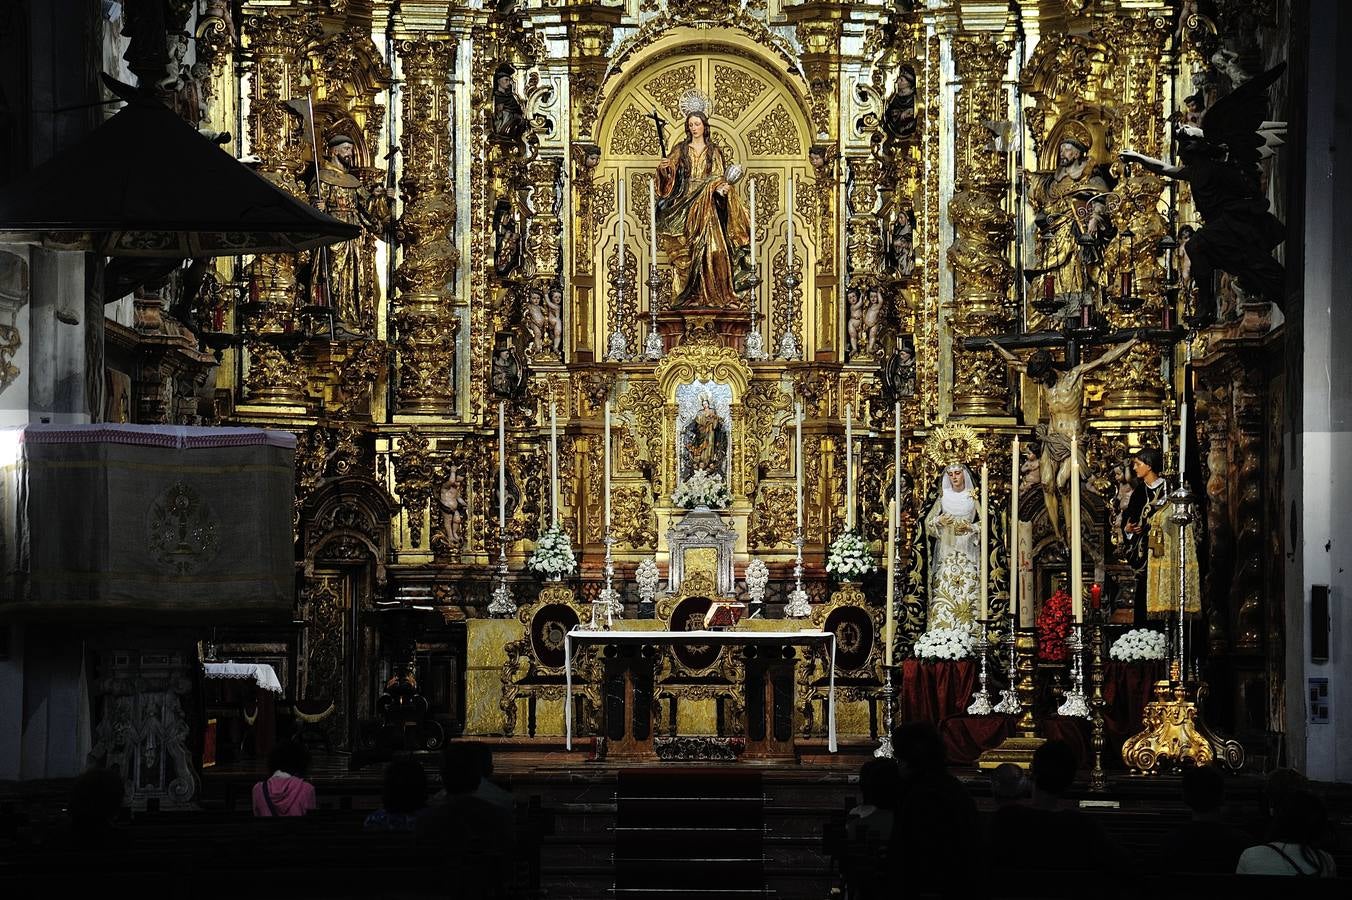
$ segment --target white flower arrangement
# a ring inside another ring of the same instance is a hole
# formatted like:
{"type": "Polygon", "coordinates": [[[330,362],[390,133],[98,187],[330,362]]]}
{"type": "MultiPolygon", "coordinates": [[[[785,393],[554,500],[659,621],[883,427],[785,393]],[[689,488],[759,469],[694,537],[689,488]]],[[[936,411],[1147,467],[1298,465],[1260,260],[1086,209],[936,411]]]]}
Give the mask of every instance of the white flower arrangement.
{"type": "Polygon", "coordinates": [[[556,523],[540,534],[536,547],[527,564],[532,571],[551,577],[560,577],[572,574],[576,569],[576,560],[569,537],[560,524],[556,523]]]}
{"type": "Polygon", "coordinates": [[[1109,654],[1112,659],[1128,662],[1163,660],[1166,652],[1166,636],[1160,632],[1144,628],[1127,631],[1112,644],[1109,654]]]}
{"type": "Polygon", "coordinates": [[[859,578],[876,570],[876,566],[868,543],[859,535],[852,531],[845,531],[829,546],[826,564],[827,572],[841,579],[851,580],[859,578]]]}
{"type": "Polygon", "coordinates": [[[721,475],[708,473],[701,470],[693,474],[679,485],[672,496],[672,500],[676,505],[688,509],[703,506],[713,509],[721,509],[731,503],[732,498],[729,490],[721,475]]]}
{"type": "Polygon", "coordinates": [[[915,642],[914,651],[918,658],[926,660],[958,660],[967,658],[972,654],[973,640],[971,632],[961,628],[939,628],[922,633],[915,642]]]}

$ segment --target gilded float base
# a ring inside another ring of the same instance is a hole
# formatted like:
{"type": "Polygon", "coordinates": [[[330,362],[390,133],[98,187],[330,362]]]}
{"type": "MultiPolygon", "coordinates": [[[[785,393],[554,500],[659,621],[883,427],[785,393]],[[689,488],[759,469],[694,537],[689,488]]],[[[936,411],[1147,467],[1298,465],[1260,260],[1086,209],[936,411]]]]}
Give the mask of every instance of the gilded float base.
{"type": "Polygon", "coordinates": [[[979,769],[985,771],[992,770],[1005,763],[1014,763],[1029,772],[1034,752],[1046,742],[1044,738],[1034,737],[1010,736],[998,747],[983,752],[977,762],[979,769]]]}

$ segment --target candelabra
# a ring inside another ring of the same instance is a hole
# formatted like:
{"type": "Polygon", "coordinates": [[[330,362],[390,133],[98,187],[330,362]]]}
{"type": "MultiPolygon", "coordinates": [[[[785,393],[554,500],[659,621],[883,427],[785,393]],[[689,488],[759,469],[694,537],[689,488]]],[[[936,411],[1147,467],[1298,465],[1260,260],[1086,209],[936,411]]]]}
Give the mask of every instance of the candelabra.
{"type": "Polygon", "coordinates": [[[882,733],[880,737],[879,745],[874,752],[874,756],[880,758],[894,758],[894,749],[891,736],[893,725],[893,712],[895,692],[893,681],[893,666],[884,666],[884,683],[881,693],[883,711],[882,733]]]}
{"type": "Polygon", "coordinates": [[[994,710],[988,688],[988,657],[989,653],[988,630],[988,620],[980,620],[981,629],[977,647],[980,655],[979,683],[980,687],[967,709],[968,714],[978,716],[990,715],[994,710]]]}
{"type": "Polygon", "coordinates": [[[1008,638],[1009,652],[1006,673],[1008,683],[1006,689],[1002,690],[999,702],[992,708],[993,712],[1011,715],[1017,715],[1023,710],[1017,687],[1018,677],[1016,643],[1015,639],[1016,627],[1015,619],[1011,615],[1008,638]]]}
{"type": "Polygon", "coordinates": [[[500,617],[509,617],[515,615],[517,611],[517,607],[507,582],[508,564],[505,550],[506,542],[506,530],[500,530],[500,550],[498,562],[497,583],[492,593],[492,598],[488,608],[489,616],[500,617]]]}
{"type": "Polygon", "coordinates": [[[1058,715],[1068,717],[1090,718],[1090,713],[1084,692],[1083,649],[1082,631],[1084,622],[1077,622],[1072,625],[1068,641],[1068,648],[1071,655],[1071,670],[1072,684],[1066,693],[1064,701],[1057,710],[1058,715]]]}
{"type": "Polygon", "coordinates": [[[649,329],[644,348],[644,355],[648,360],[656,361],[661,359],[664,351],[662,337],[658,330],[657,309],[659,294],[659,287],[658,266],[654,263],[649,268],[647,283],[649,294],[649,300],[650,318],[649,329]]]}
{"type": "Polygon", "coordinates": [[[613,587],[614,568],[612,550],[615,540],[611,534],[607,533],[604,538],[606,550],[604,565],[605,586],[591,606],[591,620],[589,626],[591,630],[609,630],[612,626],[618,600],[617,594],[613,587]],[[601,622],[604,615],[604,624],[601,622]]]}
{"type": "Polygon", "coordinates": [[[795,589],[790,593],[789,600],[784,609],[784,616],[794,618],[803,618],[811,615],[811,607],[806,592],[803,587],[803,554],[804,538],[800,527],[795,538],[796,555],[794,572],[795,580],[795,589]]]}
{"type": "Polygon", "coordinates": [[[1091,644],[1092,650],[1091,697],[1090,704],[1092,711],[1092,745],[1094,753],[1094,763],[1090,777],[1090,792],[1103,792],[1107,790],[1107,779],[1103,764],[1103,753],[1105,742],[1105,715],[1103,647],[1104,641],[1103,614],[1101,610],[1092,616],[1091,644]]]}
{"type": "Polygon", "coordinates": [[[748,360],[758,361],[766,359],[767,355],[764,348],[764,342],[759,329],[758,318],[757,299],[753,290],[750,302],[750,327],[745,340],[745,354],[748,360]]]}
{"type": "Polygon", "coordinates": [[[613,329],[608,338],[606,360],[613,362],[625,362],[631,359],[627,340],[623,330],[622,321],[625,311],[624,301],[625,291],[628,286],[628,280],[624,272],[623,256],[620,263],[614,282],[616,289],[616,302],[613,314],[614,318],[613,329]]]}
{"type": "Polygon", "coordinates": [[[793,329],[793,319],[792,310],[794,302],[794,289],[800,282],[791,269],[784,275],[784,283],[786,288],[785,311],[785,330],[779,339],[778,354],[781,359],[793,361],[802,359],[802,353],[797,336],[793,329]]]}

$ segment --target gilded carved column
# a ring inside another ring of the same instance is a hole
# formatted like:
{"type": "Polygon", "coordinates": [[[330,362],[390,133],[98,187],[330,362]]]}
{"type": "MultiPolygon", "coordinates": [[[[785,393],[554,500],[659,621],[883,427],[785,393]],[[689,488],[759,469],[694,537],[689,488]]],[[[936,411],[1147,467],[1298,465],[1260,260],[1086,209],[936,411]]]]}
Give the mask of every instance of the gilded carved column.
{"type": "Polygon", "coordinates": [[[953,373],[952,413],[957,416],[1007,416],[1008,382],[1004,365],[994,353],[961,349],[962,342],[969,337],[1006,333],[1012,328],[1007,296],[1014,276],[1007,250],[1013,235],[1013,218],[1002,206],[1009,187],[1006,154],[997,147],[988,124],[1008,119],[1004,80],[1012,48],[998,33],[960,34],[952,43],[958,88],[955,106],[955,144],[956,188],[947,212],[954,229],[954,240],[946,253],[955,278],[952,318],[953,373]]]}
{"type": "Polygon", "coordinates": [[[401,182],[406,209],[401,220],[403,234],[403,258],[395,273],[396,307],[393,318],[398,372],[397,410],[405,414],[450,414],[455,402],[455,371],[458,322],[452,308],[451,288],[460,256],[452,241],[457,208],[449,179],[452,153],[448,84],[456,43],[446,34],[428,32],[401,35],[394,47],[402,62],[404,81],[402,110],[404,167],[401,182]]]}
{"type": "MultiPolygon", "coordinates": [[[[1109,286],[1109,301],[1118,303],[1118,314],[1113,316],[1114,324],[1122,328],[1159,327],[1165,302],[1165,275],[1160,263],[1160,242],[1168,232],[1168,226],[1158,207],[1166,185],[1163,178],[1136,168],[1126,171],[1117,189],[1122,198],[1119,209],[1121,235],[1108,249],[1105,269],[1117,276],[1109,286]]],[[[1171,20],[1160,13],[1144,13],[1114,20],[1108,27],[1105,43],[1118,49],[1115,69],[1121,73],[1120,92],[1114,103],[1124,116],[1122,145],[1158,159],[1168,156],[1164,103],[1165,77],[1171,62],[1164,52],[1171,20]]],[[[1160,379],[1161,353],[1159,345],[1141,342],[1120,363],[1125,370],[1103,397],[1106,416],[1158,415],[1166,394],[1160,379]]]]}
{"type": "MultiPolygon", "coordinates": [[[[245,44],[252,65],[249,128],[251,150],[261,160],[257,172],[283,189],[303,199],[305,191],[296,178],[301,166],[296,120],[283,104],[302,92],[300,66],[302,48],[308,22],[306,17],[246,4],[243,25],[245,44]]],[[[246,398],[253,404],[276,407],[304,407],[303,380],[294,359],[295,342],[288,339],[301,327],[294,317],[298,291],[295,255],[288,254],[258,256],[250,267],[250,300],[241,321],[248,364],[245,379],[246,398]]]]}

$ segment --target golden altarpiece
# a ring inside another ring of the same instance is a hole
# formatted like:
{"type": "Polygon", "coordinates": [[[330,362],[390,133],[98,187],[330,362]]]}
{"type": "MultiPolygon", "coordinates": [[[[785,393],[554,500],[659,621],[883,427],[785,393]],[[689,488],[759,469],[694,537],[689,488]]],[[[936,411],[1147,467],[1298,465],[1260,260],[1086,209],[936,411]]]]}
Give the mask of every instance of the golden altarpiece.
{"type": "MultiPolygon", "coordinates": [[[[1009,534],[1019,535],[1024,628],[1071,568],[1037,478],[1050,396],[1029,373],[1029,350],[1047,349],[1062,368],[1099,359],[1133,335],[1138,343],[1082,376],[1083,581],[1109,584],[1110,604],[1130,610],[1135,580],[1122,562],[1120,517],[1131,453],[1154,446],[1177,472],[1179,406],[1193,361],[1205,446],[1188,448],[1213,481],[1245,467],[1269,414],[1255,407],[1232,419],[1220,407],[1233,394],[1261,405],[1265,391],[1233,386],[1263,375],[1233,360],[1273,339],[1258,304],[1224,328],[1181,328],[1192,307],[1179,273],[1178,225],[1196,219],[1186,186],[1121,161],[1121,150],[1167,159],[1192,78],[1208,70],[1212,20],[1150,0],[847,2],[840,0],[629,0],[612,3],[244,0],[239,15],[200,19],[198,42],[211,66],[208,123],[240,134],[233,147],[266,177],[364,227],[362,238],[312,255],[223,261],[220,327],[242,338],[225,351],[218,401],[224,419],[297,432],[298,633],[283,643],[298,694],[333,710],[326,723],[341,743],[358,743],[389,680],[412,676],[446,719],[466,733],[557,740],[563,731],[563,633],[591,618],[594,603],[613,582],[624,627],[686,628],[693,600],[747,600],[747,566],[765,564],[764,603],[739,628],[829,629],[837,635],[837,721],[842,740],[875,741],[883,725],[885,575],[843,585],[826,576],[826,550],[850,520],[878,561],[888,558],[889,504],[899,484],[895,605],[897,659],[925,632],[934,544],[925,524],[947,464],[988,465],[988,612],[996,639],[1009,633],[1009,534]],[[730,557],[685,548],[681,581],[641,598],[647,559],[665,581],[673,566],[670,536],[688,512],[672,499],[695,470],[720,476],[731,498],[716,517],[734,535],[730,557]],[[692,114],[724,184],[683,212],[685,233],[671,231],[672,193],[702,185],[689,162],[692,114]],[[556,519],[570,538],[579,572],[553,583],[525,568],[538,536],[556,519]],[[1017,436],[1028,455],[1023,524],[1009,528],[1010,451],[1017,436]],[[783,618],[795,581],[797,472],[802,470],[802,618],[783,618]],[[963,458],[959,424],[980,436],[984,456],[963,458]],[[1014,368],[982,339],[1004,337],[1014,368]],[[491,616],[490,600],[505,587],[512,604],[491,616]],[[499,414],[506,459],[499,492],[499,414]]],[[[1204,619],[1188,636],[1228,660],[1223,678],[1251,694],[1282,664],[1263,645],[1278,590],[1249,596],[1239,583],[1280,584],[1273,562],[1239,561],[1247,494],[1206,506],[1209,564],[1204,619]]],[[[658,735],[742,735],[749,662],[739,650],[680,647],[654,663],[649,712],[658,735]]],[[[792,736],[813,741],[825,735],[825,659],[801,647],[789,664],[792,736]]],[[[601,733],[605,659],[581,658],[575,707],[587,733],[601,733]]],[[[1262,474],[1245,470],[1262,505],[1262,474]]]]}

